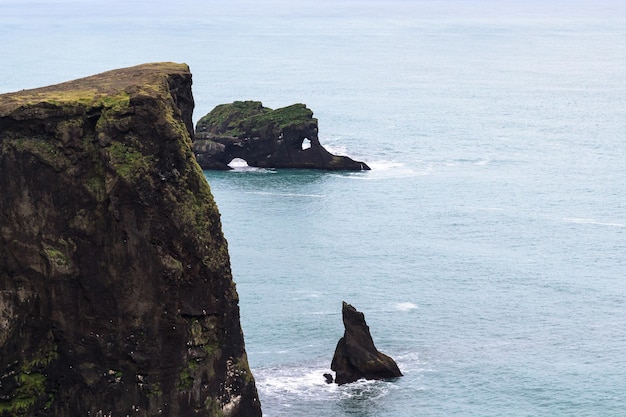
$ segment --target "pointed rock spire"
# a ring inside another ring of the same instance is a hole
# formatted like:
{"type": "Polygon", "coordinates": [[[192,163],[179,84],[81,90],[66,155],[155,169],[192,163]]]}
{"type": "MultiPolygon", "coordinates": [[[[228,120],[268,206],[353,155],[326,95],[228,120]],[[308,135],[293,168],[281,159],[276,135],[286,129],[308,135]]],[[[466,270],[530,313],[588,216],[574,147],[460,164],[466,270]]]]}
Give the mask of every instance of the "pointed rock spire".
{"type": "Polygon", "coordinates": [[[344,336],[338,342],[331,365],[331,369],[336,372],[335,382],[340,385],[356,381],[363,378],[368,379],[385,379],[403,376],[395,361],[390,357],[378,351],[375,346],[363,314],[347,303],[343,301],[342,313],[345,330],[344,336]]]}

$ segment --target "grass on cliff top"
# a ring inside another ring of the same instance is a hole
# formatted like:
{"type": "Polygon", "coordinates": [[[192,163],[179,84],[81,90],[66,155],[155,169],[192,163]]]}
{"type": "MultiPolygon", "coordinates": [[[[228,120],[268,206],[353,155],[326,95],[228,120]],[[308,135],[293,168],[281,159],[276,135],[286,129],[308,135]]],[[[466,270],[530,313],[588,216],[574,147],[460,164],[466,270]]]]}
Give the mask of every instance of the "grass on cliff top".
{"type": "Polygon", "coordinates": [[[176,74],[189,74],[189,69],[187,65],[168,62],[138,65],[133,67],[114,70],[91,76],[50,86],[0,95],[0,117],[7,116],[20,109],[41,105],[46,103],[54,107],[60,107],[82,105],[89,107],[103,107],[114,108],[118,106],[127,106],[131,95],[149,91],[162,91],[167,88],[166,76],[176,74]]]}
{"type": "Polygon", "coordinates": [[[269,127],[277,133],[283,131],[286,127],[298,124],[316,122],[313,116],[313,112],[303,104],[299,103],[274,110],[262,106],[262,102],[254,101],[236,101],[230,104],[223,104],[218,106],[198,121],[196,130],[200,132],[205,131],[218,135],[237,136],[253,134],[265,130],[269,127]]]}

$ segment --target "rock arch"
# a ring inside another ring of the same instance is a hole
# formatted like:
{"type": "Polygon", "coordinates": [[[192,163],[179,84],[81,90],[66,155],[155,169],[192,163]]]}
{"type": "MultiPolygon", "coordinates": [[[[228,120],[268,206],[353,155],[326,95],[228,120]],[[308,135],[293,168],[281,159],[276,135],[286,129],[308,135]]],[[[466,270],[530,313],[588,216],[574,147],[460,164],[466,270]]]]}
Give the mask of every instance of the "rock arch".
{"type": "Polygon", "coordinates": [[[230,170],[229,163],[235,158],[240,158],[246,161],[249,166],[269,168],[301,168],[335,170],[367,170],[371,169],[364,162],[356,161],[348,157],[334,155],[329,152],[319,143],[317,119],[313,118],[313,112],[303,104],[297,104],[274,110],[262,106],[261,102],[249,101],[243,102],[239,101],[229,104],[219,105],[197,123],[193,148],[197,159],[202,169],[215,170],[230,170]]]}

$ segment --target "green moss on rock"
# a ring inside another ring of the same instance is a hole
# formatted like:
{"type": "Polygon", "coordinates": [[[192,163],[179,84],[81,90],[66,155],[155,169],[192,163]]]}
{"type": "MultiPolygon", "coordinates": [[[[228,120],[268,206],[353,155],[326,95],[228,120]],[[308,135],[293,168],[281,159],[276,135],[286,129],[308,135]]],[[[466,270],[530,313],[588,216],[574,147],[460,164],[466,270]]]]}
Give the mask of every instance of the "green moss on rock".
{"type": "Polygon", "coordinates": [[[273,125],[275,131],[281,132],[289,127],[304,124],[317,123],[317,120],[313,118],[313,112],[303,104],[294,104],[294,105],[255,115],[247,119],[243,123],[245,131],[257,131],[268,125],[273,125]]]}
{"type": "Polygon", "coordinates": [[[254,101],[236,101],[229,104],[223,104],[218,106],[198,121],[196,129],[199,132],[206,132],[220,135],[241,137],[255,135],[269,130],[278,134],[288,127],[317,122],[313,117],[313,112],[303,104],[296,104],[275,110],[262,106],[262,102],[254,101]]]}
{"type": "Polygon", "coordinates": [[[131,183],[144,176],[150,171],[153,161],[153,157],[142,153],[131,146],[120,142],[114,142],[108,149],[111,165],[117,172],[121,176],[126,180],[131,183]]]}
{"type": "Polygon", "coordinates": [[[242,121],[257,115],[271,112],[272,110],[263,106],[261,102],[257,101],[235,101],[233,103],[218,105],[208,114],[202,117],[198,122],[196,127],[198,131],[219,134],[238,136],[244,132],[242,121]]]}
{"type": "Polygon", "coordinates": [[[48,407],[54,399],[54,394],[47,390],[46,384],[47,378],[45,372],[46,367],[53,361],[59,357],[55,346],[49,350],[43,349],[36,352],[35,356],[22,363],[16,375],[15,380],[17,383],[17,387],[9,401],[0,401],[0,414],[4,413],[13,416],[23,416],[30,415],[35,406],[43,404],[48,407]]]}

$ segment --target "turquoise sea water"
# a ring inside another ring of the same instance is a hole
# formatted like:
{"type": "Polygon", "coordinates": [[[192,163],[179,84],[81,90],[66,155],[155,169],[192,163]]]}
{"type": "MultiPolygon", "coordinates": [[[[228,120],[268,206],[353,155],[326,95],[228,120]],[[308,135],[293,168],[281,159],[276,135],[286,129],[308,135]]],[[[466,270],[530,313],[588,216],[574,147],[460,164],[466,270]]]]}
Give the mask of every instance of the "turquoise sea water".
{"type": "Polygon", "coordinates": [[[253,169],[240,166],[230,172],[205,172],[221,212],[238,289],[247,350],[266,416],[626,416],[626,93],[626,6],[616,1],[466,1],[226,2],[60,1],[0,0],[1,93],[45,85],[137,63],[168,60],[188,63],[194,75],[195,120],[218,104],[252,98],[274,108],[304,101],[319,119],[320,139],[329,149],[368,162],[372,172],[350,173],[253,169]],[[405,376],[395,381],[358,383],[340,387],[323,383],[336,343],[343,333],[340,311],[343,299],[364,312],[378,348],[396,359],[405,376]]]}

